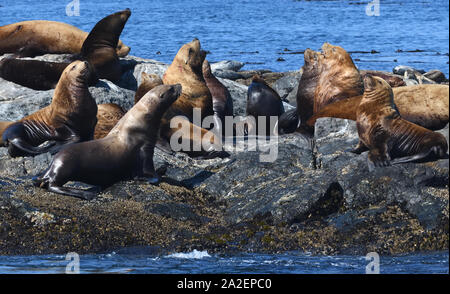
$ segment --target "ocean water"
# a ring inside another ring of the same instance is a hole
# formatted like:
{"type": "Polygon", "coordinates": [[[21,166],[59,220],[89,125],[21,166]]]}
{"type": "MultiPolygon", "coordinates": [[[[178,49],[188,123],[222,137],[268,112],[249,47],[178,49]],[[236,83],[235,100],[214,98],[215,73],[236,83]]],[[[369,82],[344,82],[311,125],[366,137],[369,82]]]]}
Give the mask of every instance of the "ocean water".
{"type": "MultiPolygon", "coordinates": [[[[132,48],[131,55],[154,59],[170,63],[181,45],[196,37],[200,39],[203,48],[209,51],[208,59],[213,62],[230,59],[245,62],[244,69],[267,69],[275,71],[298,70],[304,64],[301,52],[308,48],[318,50],[324,42],[340,45],[351,53],[356,65],[361,69],[390,70],[397,65],[402,64],[425,70],[437,69],[449,76],[449,1],[416,0],[410,1],[380,0],[379,16],[367,16],[366,9],[369,1],[357,0],[352,1],[236,0],[188,0],[117,1],[111,0],[79,0],[79,16],[67,16],[66,7],[72,0],[46,0],[0,0],[0,26],[25,20],[42,19],[66,22],[88,31],[103,17],[111,13],[127,8],[131,8],[132,14],[120,38],[132,48]]],[[[312,256],[303,253],[218,255],[201,252],[192,252],[161,256],[112,253],[80,256],[80,269],[82,273],[291,273],[364,273],[368,262],[362,256],[312,256]]],[[[449,259],[448,252],[381,257],[380,273],[448,273],[449,259]]],[[[0,273],[64,273],[67,262],[65,256],[47,255],[43,256],[0,256],[0,273]]]]}
{"type": "MultiPolygon", "coordinates": [[[[206,251],[194,251],[185,253],[178,253],[162,256],[154,256],[135,254],[121,254],[113,252],[108,254],[84,255],[79,257],[79,270],[81,274],[104,273],[147,274],[280,274],[364,274],[369,263],[364,256],[312,256],[304,253],[292,252],[281,254],[260,254],[250,253],[234,255],[222,255],[210,254],[206,251]]],[[[449,274],[449,256],[448,252],[406,255],[400,256],[380,256],[379,270],[381,274],[449,274]]],[[[10,257],[0,256],[0,274],[60,274],[66,273],[66,269],[69,263],[64,255],[47,255],[43,256],[16,256],[10,257]]]]}
{"type": "Polygon", "coordinates": [[[79,0],[79,16],[66,16],[66,6],[73,0],[19,0],[0,0],[0,25],[12,23],[24,20],[43,19],[67,22],[88,31],[103,17],[111,13],[127,8],[131,8],[132,14],[120,38],[133,49],[130,54],[146,58],[150,58],[170,63],[181,45],[196,37],[200,39],[203,48],[211,52],[208,58],[211,62],[230,59],[246,62],[244,69],[267,69],[275,71],[298,70],[303,64],[303,54],[285,54],[302,51],[308,48],[318,50],[324,42],[340,45],[351,53],[359,69],[390,70],[397,65],[404,64],[425,70],[438,69],[449,75],[449,2],[445,0],[414,0],[408,1],[380,0],[379,16],[370,16],[366,15],[367,0],[326,0],[321,1],[265,0],[252,1],[248,0],[157,0],[145,1],[129,0],[125,1],[103,0],[93,1],[79,0]],[[372,49],[380,53],[357,53],[356,51],[372,52],[372,49]],[[422,52],[406,52],[419,50],[422,52]],[[280,57],[285,61],[277,61],[280,57]]]}

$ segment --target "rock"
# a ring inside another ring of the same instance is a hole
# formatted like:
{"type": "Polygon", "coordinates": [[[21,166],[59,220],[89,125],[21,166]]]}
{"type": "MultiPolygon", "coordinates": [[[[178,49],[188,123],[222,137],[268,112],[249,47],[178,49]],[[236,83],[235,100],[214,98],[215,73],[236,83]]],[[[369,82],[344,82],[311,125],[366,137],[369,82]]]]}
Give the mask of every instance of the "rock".
{"type": "Polygon", "coordinates": [[[291,105],[296,106],[297,103],[296,100],[298,85],[302,75],[302,71],[298,71],[296,72],[292,72],[287,74],[279,79],[273,83],[273,88],[280,96],[284,100],[290,103],[291,105]]]}
{"type": "Polygon", "coordinates": [[[216,75],[216,70],[228,71],[232,71],[236,72],[240,70],[245,64],[241,62],[237,61],[229,60],[224,60],[226,61],[222,61],[214,63],[211,64],[211,69],[214,75],[216,75]]]}
{"type": "Polygon", "coordinates": [[[448,80],[445,75],[445,74],[438,70],[430,70],[422,75],[431,80],[432,80],[437,83],[443,83],[448,82],[448,80]]]}

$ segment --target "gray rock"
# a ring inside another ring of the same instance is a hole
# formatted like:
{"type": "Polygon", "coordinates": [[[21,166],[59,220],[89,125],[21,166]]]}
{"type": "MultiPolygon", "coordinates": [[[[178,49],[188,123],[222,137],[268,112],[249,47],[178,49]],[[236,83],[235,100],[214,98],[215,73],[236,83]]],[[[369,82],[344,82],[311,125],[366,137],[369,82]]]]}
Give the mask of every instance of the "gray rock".
{"type": "Polygon", "coordinates": [[[302,71],[296,71],[298,72],[294,72],[290,73],[279,79],[273,84],[273,88],[280,96],[283,100],[287,101],[292,105],[296,106],[296,100],[298,85],[302,75],[302,71]]]}

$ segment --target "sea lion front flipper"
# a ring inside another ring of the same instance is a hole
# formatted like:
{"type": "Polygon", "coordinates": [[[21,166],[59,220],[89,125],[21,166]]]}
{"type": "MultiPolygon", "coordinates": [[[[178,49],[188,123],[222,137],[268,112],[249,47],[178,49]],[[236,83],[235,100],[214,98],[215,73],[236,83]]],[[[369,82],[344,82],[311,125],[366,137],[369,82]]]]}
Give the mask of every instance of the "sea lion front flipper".
{"type": "Polygon", "coordinates": [[[54,147],[56,142],[54,141],[47,141],[37,147],[31,145],[20,137],[19,137],[8,140],[8,153],[9,153],[11,157],[16,157],[20,156],[24,154],[33,156],[48,152],[50,151],[52,147],[54,147]],[[20,150],[19,152],[17,151],[20,150]]]}
{"type": "Polygon", "coordinates": [[[360,154],[364,152],[369,150],[369,148],[361,141],[359,141],[357,145],[354,149],[349,149],[345,150],[345,151],[357,154],[360,154]]]}
{"type": "Polygon", "coordinates": [[[357,109],[362,99],[362,95],[356,96],[344,99],[328,105],[323,108],[307,120],[306,125],[313,127],[317,119],[324,117],[331,117],[344,119],[348,119],[356,121],[356,117],[357,109]]]}
{"type": "Polygon", "coordinates": [[[298,127],[299,127],[301,122],[298,113],[297,108],[290,110],[283,113],[279,118],[277,124],[278,128],[276,131],[280,134],[287,134],[295,132],[298,127]]]}
{"type": "Polygon", "coordinates": [[[439,150],[436,148],[440,148],[438,146],[434,146],[427,151],[419,153],[414,155],[396,158],[390,161],[392,162],[389,162],[393,165],[405,163],[414,162],[426,159],[431,159],[429,160],[438,159],[448,159],[449,157],[447,153],[443,156],[441,156],[439,150]]]}
{"type": "MultiPolygon", "coordinates": [[[[140,159],[141,157],[143,163],[142,174],[145,178],[145,180],[151,184],[156,185],[160,183],[160,179],[159,175],[155,171],[153,159],[154,151],[155,146],[151,144],[146,144],[141,147],[140,152],[140,159]]],[[[139,180],[142,177],[138,177],[139,180]]]]}
{"type": "Polygon", "coordinates": [[[79,198],[85,200],[91,200],[97,196],[97,194],[85,190],[74,188],[63,187],[57,186],[51,183],[50,183],[48,187],[48,191],[63,195],[68,196],[79,198]]]}

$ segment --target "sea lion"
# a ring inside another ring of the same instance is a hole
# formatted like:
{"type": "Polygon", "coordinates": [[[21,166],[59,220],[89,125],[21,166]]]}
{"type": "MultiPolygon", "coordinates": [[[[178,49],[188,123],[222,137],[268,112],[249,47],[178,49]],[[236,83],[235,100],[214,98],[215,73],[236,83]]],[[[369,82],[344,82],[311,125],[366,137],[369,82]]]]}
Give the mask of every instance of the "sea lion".
{"type": "Polygon", "coordinates": [[[106,104],[99,104],[97,114],[97,123],[95,127],[94,135],[94,139],[99,139],[105,137],[109,133],[125,114],[127,112],[123,108],[116,104],[112,103],[108,103],[106,104]]]}
{"type": "MultiPolygon", "coordinates": [[[[45,54],[80,54],[82,46],[88,35],[88,33],[68,24],[60,22],[43,20],[32,20],[6,25],[0,27],[0,55],[8,53],[12,53],[19,57],[32,57],[45,54]]],[[[116,45],[116,52],[119,57],[124,57],[130,52],[130,47],[126,46],[120,39],[116,45]]]]}
{"type": "Polygon", "coordinates": [[[435,132],[429,130],[405,120],[401,117],[396,108],[394,102],[394,94],[392,89],[386,81],[379,77],[372,77],[368,75],[364,79],[364,84],[365,90],[361,102],[357,108],[356,117],[359,139],[359,143],[352,152],[359,154],[365,151],[369,151],[368,159],[376,166],[388,166],[394,164],[404,163],[422,160],[448,158],[447,151],[448,147],[446,139],[442,134],[435,132]]]}
{"type": "MultiPolygon", "coordinates": [[[[444,85],[428,84],[426,85],[417,85],[393,88],[394,102],[402,118],[428,129],[433,130],[438,130],[443,128],[448,124],[449,118],[449,85],[444,85]]],[[[307,124],[313,126],[318,118],[323,117],[333,117],[347,119],[356,120],[356,112],[358,107],[362,100],[362,96],[354,96],[326,106],[308,120],[307,124]]]]}
{"type": "Polygon", "coordinates": [[[8,126],[1,135],[3,145],[8,147],[8,152],[12,157],[21,156],[34,156],[46,152],[56,152],[64,145],[77,142],[91,140],[93,136],[96,123],[97,106],[89,91],[87,82],[89,78],[90,72],[87,61],[75,61],[68,66],[64,71],[57,85],[50,105],[8,126]]]}
{"type": "MultiPolygon", "coordinates": [[[[200,117],[198,118],[201,122],[206,117],[214,114],[211,94],[203,77],[202,67],[206,54],[201,48],[200,41],[196,38],[189,43],[185,44],[180,48],[171,64],[164,74],[162,79],[164,84],[176,84],[178,83],[182,85],[182,92],[179,99],[169,108],[164,116],[161,126],[161,138],[168,142],[172,136],[177,132],[183,132],[184,129],[180,127],[176,128],[170,128],[169,124],[171,119],[177,116],[183,116],[187,118],[191,124],[184,137],[189,139],[191,148],[190,150],[184,150],[188,155],[193,156],[220,157],[229,156],[226,152],[212,149],[210,150],[192,151],[194,145],[202,146],[201,142],[205,135],[209,134],[208,130],[204,129],[199,125],[192,125],[194,108],[200,109],[200,117]],[[193,131],[200,128],[200,132],[193,131]]],[[[210,142],[212,146],[220,146],[221,142],[217,136],[210,136],[210,142]]]]}
{"type": "Polygon", "coordinates": [[[158,130],[163,114],[179,96],[181,92],[181,85],[161,85],[148,92],[119,122],[105,138],[71,145],[65,148],[56,154],[50,166],[44,174],[33,179],[35,185],[56,193],[88,200],[94,198],[97,194],[90,191],[62,186],[70,181],[77,181],[96,186],[103,189],[118,181],[135,178],[139,179],[144,178],[151,184],[157,184],[160,180],[154,168],[153,157],[154,149],[158,134],[158,130]]]}
{"type": "Polygon", "coordinates": [[[381,71],[369,70],[360,70],[360,73],[363,79],[366,75],[376,76],[380,77],[387,81],[392,88],[397,87],[406,86],[406,84],[402,77],[398,75],[386,72],[381,71]]]}
{"type": "MultiPolygon", "coordinates": [[[[285,111],[282,101],[280,97],[277,92],[270,87],[259,75],[254,75],[252,79],[252,83],[249,85],[247,93],[247,106],[246,111],[248,116],[253,116],[257,122],[259,117],[265,117],[266,121],[265,134],[257,134],[260,135],[268,135],[277,134],[279,130],[274,130],[270,125],[270,117],[273,116],[280,117],[285,111]]],[[[260,126],[255,126],[258,131],[260,126]]]]}
{"type": "Polygon", "coordinates": [[[141,82],[135,94],[134,100],[135,104],[148,92],[157,86],[163,84],[163,82],[159,75],[153,74],[148,74],[142,71],[141,76],[141,82]]]}
{"type": "MultiPolygon", "coordinates": [[[[116,47],[118,43],[120,35],[131,13],[132,12],[128,9],[109,15],[98,22],[91,31],[85,40],[81,49],[81,53],[75,58],[79,60],[88,61],[93,69],[93,77],[90,83],[91,86],[96,83],[97,79],[107,79],[115,83],[119,81],[124,70],[119,63],[119,58],[116,52],[116,47]]],[[[9,59],[0,62],[0,76],[6,80],[37,90],[47,90],[52,88],[61,75],[66,66],[70,64],[69,62],[61,62],[59,63],[35,60],[9,59]]]]}
{"type": "Polygon", "coordinates": [[[349,54],[341,47],[324,43],[320,53],[309,49],[305,50],[304,55],[303,73],[298,86],[297,95],[297,115],[291,112],[287,115],[282,117],[279,122],[279,126],[285,126],[284,133],[288,133],[288,129],[292,129],[299,124],[298,132],[311,137],[314,132],[314,128],[306,124],[308,119],[327,105],[346,98],[361,95],[364,90],[363,81],[359,72],[349,54]]]}
{"type": "Polygon", "coordinates": [[[214,129],[216,134],[223,135],[225,130],[224,128],[225,124],[225,116],[233,116],[233,101],[230,94],[228,90],[212,73],[211,68],[209,63],[206,59],[203,61],[202,70],[203,76],[207,86],[212,96],[213,108],[215,123],[214,129]]]}

